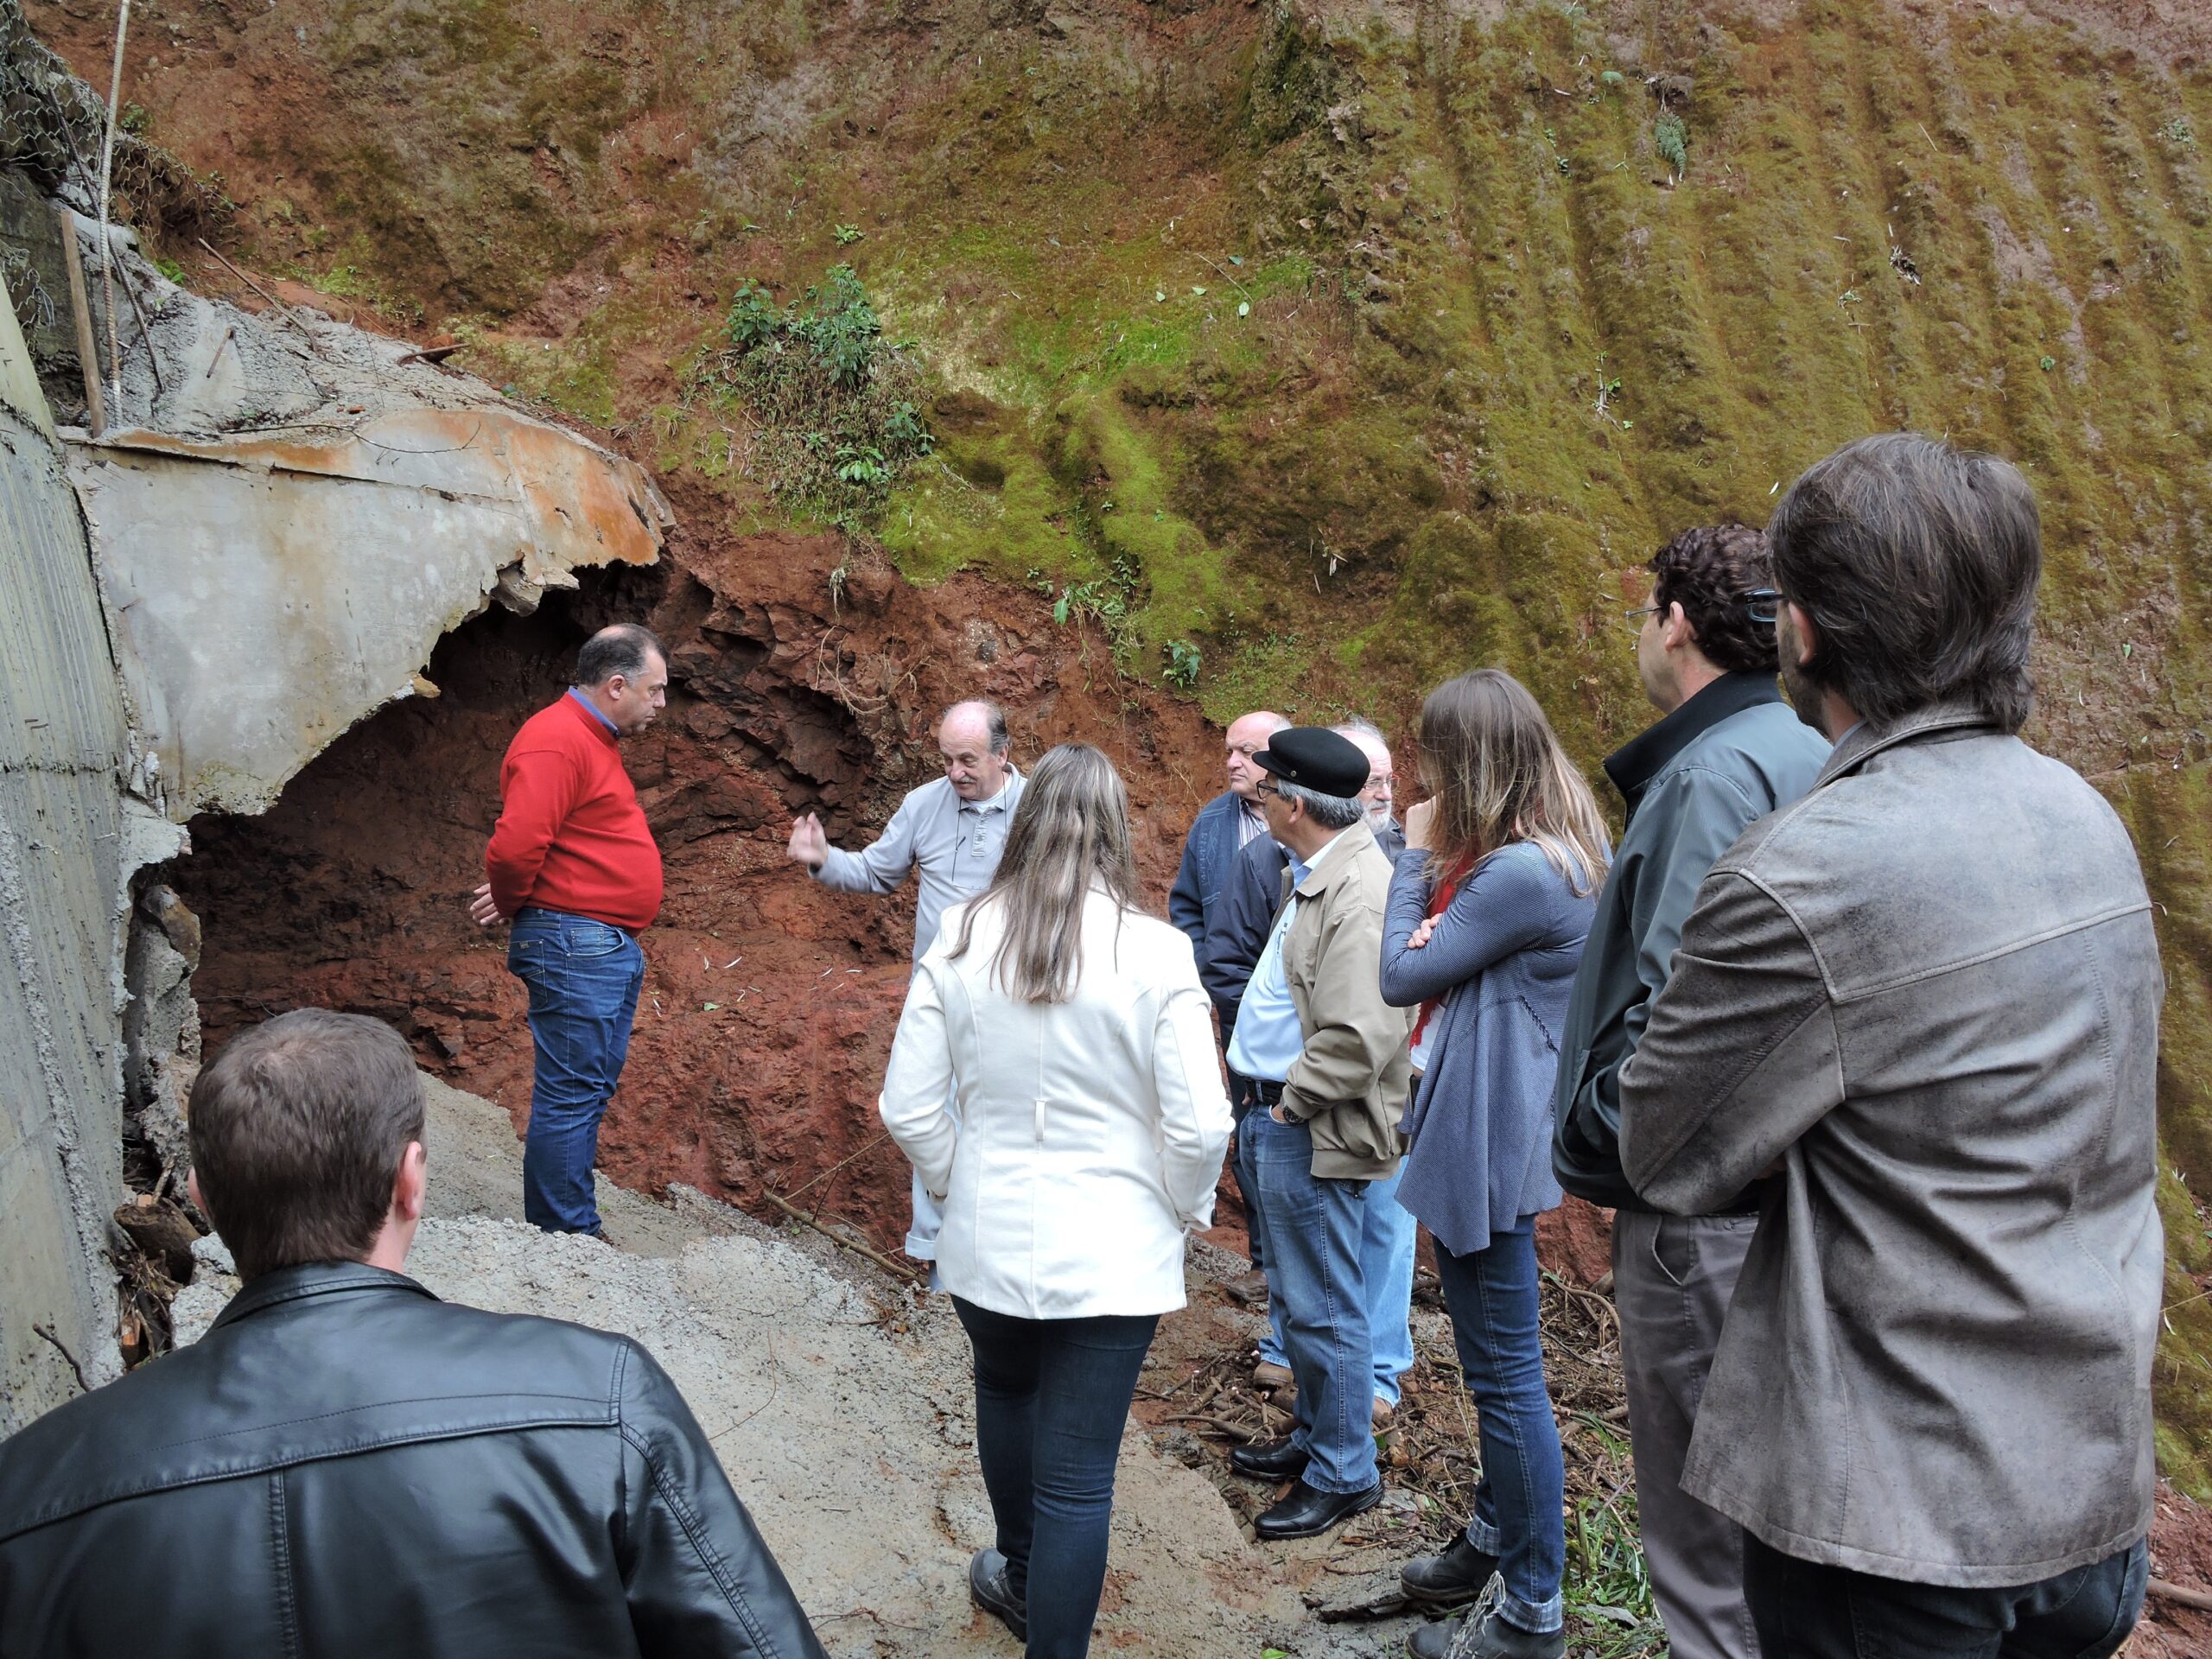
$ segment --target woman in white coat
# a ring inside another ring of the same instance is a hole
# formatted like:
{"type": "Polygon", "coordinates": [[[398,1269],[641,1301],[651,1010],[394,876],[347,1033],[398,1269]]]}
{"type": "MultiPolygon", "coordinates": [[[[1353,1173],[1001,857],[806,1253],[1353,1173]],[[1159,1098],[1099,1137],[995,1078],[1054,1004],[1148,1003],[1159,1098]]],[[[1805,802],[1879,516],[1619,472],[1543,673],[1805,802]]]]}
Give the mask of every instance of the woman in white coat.
{"type": "Polygon", "coordinates": [[[1088,745],[1060,745],[1031,772],[994,880],[978,899],[946,912],[937,942],[918,966],[897,1032],[880,1108],[884,1122],[944,1212],[936,1268],[974,1346],[979,1455],[996,1523],[997,1544],[970,1564],[971,1597],[1027,1640],[1028,1659],[1081,1659],[1104,1580],[1116,1458],[1135,1382],[1160,1315],[1184,1306],[1185,1236],[1208,1225],[1230,1123],[1207,1002],[1185,935],[1139,909],[1125,787],[1109,760],[1088,745]]]}

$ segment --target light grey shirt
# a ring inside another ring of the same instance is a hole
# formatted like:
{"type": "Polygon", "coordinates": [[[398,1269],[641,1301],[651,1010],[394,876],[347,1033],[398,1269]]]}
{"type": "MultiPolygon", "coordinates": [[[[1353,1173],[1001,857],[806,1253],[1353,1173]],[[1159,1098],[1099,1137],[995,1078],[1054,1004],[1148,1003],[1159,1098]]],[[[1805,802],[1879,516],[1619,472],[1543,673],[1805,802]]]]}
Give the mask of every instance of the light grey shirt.
{"type": "Polygon", "coordinates": [[[839,890],[888,894],[903,884],[910,870],[919,869],[913,960],[918,964],[935,940],[946,908],[982,893],[995,873],[1025,780],[1010,766],[1007,781],[997,796],[985,802],[962,802],[948,779],[939,779],[910,791],[875,842],[857,855],[832,847],[815,876],[823,885],[839,890]]]}

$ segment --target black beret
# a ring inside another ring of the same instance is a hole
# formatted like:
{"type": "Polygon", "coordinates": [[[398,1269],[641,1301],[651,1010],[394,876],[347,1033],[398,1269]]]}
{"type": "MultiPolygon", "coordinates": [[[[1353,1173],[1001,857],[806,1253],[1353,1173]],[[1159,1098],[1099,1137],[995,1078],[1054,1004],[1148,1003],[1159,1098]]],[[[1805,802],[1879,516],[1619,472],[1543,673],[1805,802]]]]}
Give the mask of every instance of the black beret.
{"type": "Polygon", "coordinates": [[[1351,799],[1365,787],[1370,772],[1369,760],[1357,746],[1338,733],[1323,728],[1293,728],[1274,733],[1265,747],[1252,754],[1253,761],[1274,776],[1325,796],[1351,799]]]}

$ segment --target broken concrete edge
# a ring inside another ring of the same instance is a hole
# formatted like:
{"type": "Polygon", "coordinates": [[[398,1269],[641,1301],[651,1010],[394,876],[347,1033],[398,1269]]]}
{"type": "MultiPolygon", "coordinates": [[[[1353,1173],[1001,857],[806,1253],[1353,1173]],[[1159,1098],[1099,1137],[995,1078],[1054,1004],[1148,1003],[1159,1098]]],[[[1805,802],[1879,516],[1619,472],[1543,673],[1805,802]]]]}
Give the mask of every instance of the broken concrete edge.
{"type": "Polygon", "coordinates": [[[0,1209],[10,1217],[10,1273],[0,1286],[0,1433],[123,1370],[119,1331],[144,1306],[145,1269],[118,1225],[127,1137],[178,1180],[187,1165],[183,1105],[200,1059],[196,926],[157,872],[189,849],[184,823],[207,807],[257,813],[327,744],[386,702],[436,691],[423,671],[441,637],[494,601],[525,613],[586,564],[656,563],[675,518],[644,469],[580,435],[515,410],[470,378],[402,362],[408,346],[294,310],[277,325],[189,294],[156,273],[117,235],[117,276],[153,297],[112,388],[111,410],[159,413],[161,430],[113,425],[99,438],[60,424],[11,304],[0,311],[0,513],[27,555],[0,575],[0,927],[16,969],[0,993],[0,1209]],[[187,375],[163,348],[186,346],[187,375]]]}
{"type": "Polygon", "coordinates": [[[526,615],[550,588],[575,588],[579,566],[657,563],[673,516],[641,467],[564,429],[504,408],[393,410],[341,424],[194,439],[140,429],[112,429],[99,438],[63,428],[69,475],[79,499],[133,722],[159,766],[161,805],[178,823],[201,810],[265,811],[293,775],[342,733],[391,700],[435,691],[423,672],[441,637],[494,601],[526,615]]]}

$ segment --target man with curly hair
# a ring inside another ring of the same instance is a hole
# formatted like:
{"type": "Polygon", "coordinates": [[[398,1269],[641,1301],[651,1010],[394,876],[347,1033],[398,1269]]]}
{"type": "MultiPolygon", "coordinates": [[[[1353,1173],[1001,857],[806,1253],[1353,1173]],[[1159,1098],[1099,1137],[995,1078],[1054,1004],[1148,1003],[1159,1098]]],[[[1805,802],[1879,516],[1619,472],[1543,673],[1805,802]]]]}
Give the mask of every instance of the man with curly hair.
{"type": "Polygon", "coordinates": [[[1680,1483],[1691,1433],[1726,1312],[1758,1218],[1754,1198],[1730,1194],[1703,1215],[1662,1216],[1634,1192],[1622,1173],[1618,1139],[1620,1072],[1642,1038],[1650,1002],[1666,984],[1683,924],[1706,874],[1750,824],[1808,791],[1829,747],[1783,699],[1777,683],[1776,600],[1764,535],[1738,524],[1685,530],[1652,557],[1650,603],[1630,612],[1643,685],[1663,718],[1605,761],[1627,814],[1617,855],[1588,938],[1561,1039],[1554,1166],[1566,1191],[1614,1209],[1613,1256],[1641,1522],[1656,1600],[1676,1659],[1751,1659],[1759,1650],[1743,1592],[1743,1530],[1683,1491],[1680,1483]]]}

